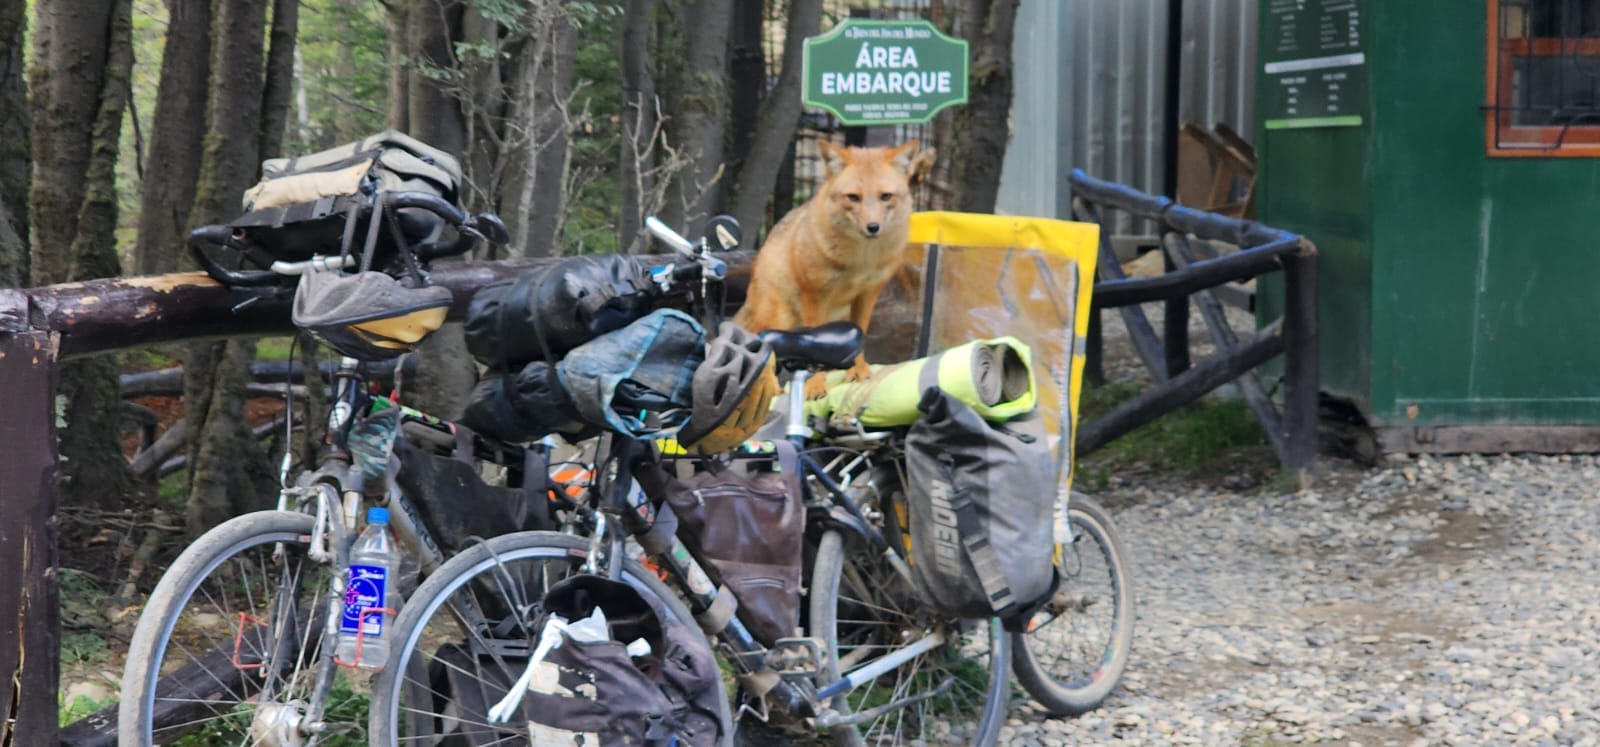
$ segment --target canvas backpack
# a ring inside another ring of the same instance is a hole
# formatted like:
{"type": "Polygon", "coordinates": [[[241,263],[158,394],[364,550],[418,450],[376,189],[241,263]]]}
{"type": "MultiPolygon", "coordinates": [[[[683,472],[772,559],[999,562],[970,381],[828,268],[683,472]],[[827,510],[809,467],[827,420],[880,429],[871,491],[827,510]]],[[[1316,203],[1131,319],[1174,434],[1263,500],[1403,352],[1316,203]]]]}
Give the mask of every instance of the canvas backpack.
{"type": "Polygon", "coordinates": [[[918,404],[923,416],[910,427],[905,441],[911,566],[926,597],[941,613],[964,618],[1002,617],[1009,629],[1018,629],[1050,597],[1056,582],[1053,564],[1053,505],[1057,491],[1056,467],[1038,412],[1025,413],[1000,424],[988,421],[952,395],[930,384],[918,404]]]}
{"type": "MultiPolygon", "coordinates": [[[[371,248],[376,256],[366,260],[371,267],[380,268],[397,247],[388,229],[379,224],[382,212],[373,209],[380,194],[399,192],[425,192],[457,206],[462,178],[460,166],[453,156],[406,135],[390,130],[330,149],[302,156],[263,160],[261,180],[242,195],[243,213],[228,224],[246,247],[269,255],[265,259],[302,260],[314,255],[334,255],[371,248]]],[[[408,241],[415,243],[436,238],[444,226],[437,216],[421,209],[401,209],[394,216],[408,241]]]]}

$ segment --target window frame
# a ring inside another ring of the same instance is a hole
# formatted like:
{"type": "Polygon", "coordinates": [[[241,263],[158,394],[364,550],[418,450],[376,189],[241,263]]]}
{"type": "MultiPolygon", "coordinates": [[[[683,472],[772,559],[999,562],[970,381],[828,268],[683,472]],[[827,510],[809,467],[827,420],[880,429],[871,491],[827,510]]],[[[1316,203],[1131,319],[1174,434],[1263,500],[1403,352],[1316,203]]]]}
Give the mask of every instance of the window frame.
{"type": "Polygon", "coordinates": [[[1571,53],[1600,55],[1600,39],[1564,39],[1557,37],[1540,37],[1501,39],[1500,0],[1487,0],[1486,86],[1487,102],[1484,111],[1486,154],[1492,157],[1551,158],[1600,157],[1600,116],[1591,123],[1563,126],[1539,125],[1517,125],[1513,123],[1514,109],[1502,108],[1501,93],[1512,91],[1514,67],[1508,60],[1517,55],[1540,57],[1571,53]]]}

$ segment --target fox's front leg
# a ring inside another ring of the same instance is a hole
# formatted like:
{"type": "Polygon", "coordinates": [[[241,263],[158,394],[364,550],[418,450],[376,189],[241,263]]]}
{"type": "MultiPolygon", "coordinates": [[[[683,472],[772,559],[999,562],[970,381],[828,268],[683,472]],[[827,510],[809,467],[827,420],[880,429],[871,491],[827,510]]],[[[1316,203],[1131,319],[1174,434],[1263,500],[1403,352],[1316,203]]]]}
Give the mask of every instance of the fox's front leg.
{"type": "MultiPolygon", "coordinates": [[[[801,296],[799,307],[802,324],[806,327],[817,327],[828,321],[820,304],[810,297],[810,293],[805,293],[801,296]]],[[[827,386],[826,377],[823,372],[819,372],[807,380],[805,391],[805,396],[807,400],[819,399],[826,395],[827,386]]]]}
{"type": "MultiPolygon", "coordinates": [[[[881,284],[873,288],[869,289],[854,300],[851,305],[850,320],[865,333],[868,327],[874,307],[883,288],[881,284]]],[[[863,353],[858,355],[852,367],[847,371],[846,378],[855,381],[862,381],[871,377],[871,371],[863,353]]]]}

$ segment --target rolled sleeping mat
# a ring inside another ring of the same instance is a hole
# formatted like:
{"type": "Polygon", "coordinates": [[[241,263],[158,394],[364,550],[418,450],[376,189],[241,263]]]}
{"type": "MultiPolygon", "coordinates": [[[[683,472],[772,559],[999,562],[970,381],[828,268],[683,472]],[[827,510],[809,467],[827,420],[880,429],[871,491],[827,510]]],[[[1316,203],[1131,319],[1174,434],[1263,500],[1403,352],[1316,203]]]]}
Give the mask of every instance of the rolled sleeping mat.
{"type": "Polygon", "coordinates": [[[806,413],[813,417],[827,417],[835,423],[846,424],[853,419],[866,427],[892,427],[912,424],[921,415],[918,406],[923,390],[932,383],[974,409],[985,419],[1000,422],[1035,409],[1037,398],[1029,347],[1013,336],[968,342],[932,356],[898,364],[872,366],[872,376],[864,381],[847,381],[845,371],[829,372],[826,397],[806,403],[806,413]]]}

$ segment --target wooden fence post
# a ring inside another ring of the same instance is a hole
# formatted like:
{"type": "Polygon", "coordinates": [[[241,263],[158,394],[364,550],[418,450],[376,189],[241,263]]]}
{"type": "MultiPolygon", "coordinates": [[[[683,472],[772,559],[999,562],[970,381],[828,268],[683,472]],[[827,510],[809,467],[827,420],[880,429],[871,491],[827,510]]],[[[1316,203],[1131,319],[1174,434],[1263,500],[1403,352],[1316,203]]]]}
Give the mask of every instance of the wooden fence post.
{"type": "Polygon", "coordinates": [[[55,420],[54,413],[59,337],[58,333],[27,331],[0,335],[0,394],[4,395],[5,413],[0,418],[0,537],[0,628],[0,719],[0,746],[25,747],[55,744],[57,736],[59,672],[59,611],[57,561],[55,420]]]}
{"type": "Polygon", "coordinates": [[[1301,251],[1285,257],[1285,308],[1283,317],[1289,342],[1284,367],[1285,390],[1282,424],[1286,444],[1284,466],[1296,475],[1302,489],[1310,486],[1314,475],[1318,443],[1319,403],[1319,347],[1316,249],[1308,242],[1302,241],[1301,251]]]}

